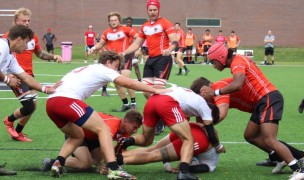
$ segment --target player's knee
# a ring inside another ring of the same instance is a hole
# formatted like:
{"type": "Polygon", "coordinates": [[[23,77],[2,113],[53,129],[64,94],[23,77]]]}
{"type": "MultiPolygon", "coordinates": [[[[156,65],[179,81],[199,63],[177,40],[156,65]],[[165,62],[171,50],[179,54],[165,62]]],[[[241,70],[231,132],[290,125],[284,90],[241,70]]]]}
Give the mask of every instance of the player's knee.
{"type": "Polygon", "coordinates": [[[22,102],[23,107],[20,109],[20,113],[24,116],[30,115],[31,114],[35,111],[36,107],[36,106],[33,100],[29,100],[29,101],[22,102]]]}

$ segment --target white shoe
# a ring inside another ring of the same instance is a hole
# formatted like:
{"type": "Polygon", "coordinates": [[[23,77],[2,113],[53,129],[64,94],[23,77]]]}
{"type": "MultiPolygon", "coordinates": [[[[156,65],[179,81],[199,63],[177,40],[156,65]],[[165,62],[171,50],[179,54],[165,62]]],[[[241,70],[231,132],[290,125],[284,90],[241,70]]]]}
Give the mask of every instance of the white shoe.
{"type": "Polygon", "coordinates": [[[97,64],[99,62],[96,60],[94,60],[94,64],[97,64]]]}
{"type": "Polygon", "coordinates": [[[286,161],[281,161],[283,162],[277,162],[276,167],[272,170],[272,174],[278,174],[282,172],[282,170],[288,165],[284,162],[286,161]]]}
{"type": "Polygon", "coordinates": [[[87,63],[87,60],[84,60],[84,63],[87,63]]]}
{"type": "Polygon", "coordinates": [[[304,174],[303,170],[299,170],[299,171],[292,172],[294,173],[289,177],[290,179],[288,180],[304,180],[304,174]]]}

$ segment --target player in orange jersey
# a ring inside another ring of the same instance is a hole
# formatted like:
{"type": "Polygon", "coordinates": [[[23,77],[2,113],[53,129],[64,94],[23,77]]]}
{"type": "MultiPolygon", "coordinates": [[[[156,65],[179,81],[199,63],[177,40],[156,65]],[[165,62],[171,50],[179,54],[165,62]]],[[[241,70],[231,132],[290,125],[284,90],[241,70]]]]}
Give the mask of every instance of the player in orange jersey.
{"type": "Polygon", "coordinates": [[[217,96],[225,94],[230,94],[241,89],[246,93],[248,100],[256,102],[254,108],[252,115],[245,131],[244,136],[247,141],[264,150],[270,149],[275,151],[288,165],[295,173],[293,175],[291,179],[298,178],[304,178],[304,170],[297,165],[297,161],[286,146],[277,140],[276,135],[277,135],[279,122],[282,117],[284,102],[283,97],[273,84],[269,81],[263,73],[250,58],[240,55],[234,55],[232,50],[228,51],[224,44],[220,43],[216,43],[209,49],[208,54],[209,59],[213,62],[213,67],[220,71],[224,70],[226,68],[230,68],[233,76],[233,81],[226,86],[226,87],[214,90],[211,88],[206,86],[201,89],[202,93],[206,93],[212,96],[217,96]]]}
{"type": "Polygon", "coordinates": [[[192,29],[193,28],[188,28],[188,30],[186,34],[185,40],[186,50],[187,61],[190,62],[192,61],[192,54],[193,46],[195,45],[194,41],[196,40],[196,36],[193,34],[192,29]]]}
{"type": "MultiPolygon", "coordinates": [[[[22,105],[22,108],[15,109],[14,113],[4,118],[4,122],[5,126],[11,137],[13,139],[17,141],[29,142],[33,141],[22,133],[23,129],[30,118],[33,112],[34,112],[36,108],[37,92],[31,88],[22,81],[20,87],[11,88],[22,105]],[[18,120],[20,119],[15,130],[14,125],[14,121],[18,120]]],[[[16,53],[16,58],[19,64],[24,70],[28,74],[34,77],[33,68],[33,54],[35,53],[36,56],[43,60],[54,60],[59,63],[63,62],[61,56],[51,54],[43,50],[40,45],[38,40],[38,36],[34,33],[34,38],[27,44],[27,48],[24,52],[20,54],[16,53]]],[[[29,27],[31,22],[31,16],[32,14],[30,10],[26,8],[20,8],[15,12],[14,17],[14,24],[19,25],[23,25],[29,27]]],[[[3,35],[7,38],[8,32],[3,35]]]]}
{"type": "Polygon", "coordinates": [[[213,36],[211,34],[209,29],[206,29],[205,33],[202,37],[202,41],[204,46],[204,64],[209,64],[209,61],[207,61],[207,53],[212,44],[213,40],[213,36]]]}

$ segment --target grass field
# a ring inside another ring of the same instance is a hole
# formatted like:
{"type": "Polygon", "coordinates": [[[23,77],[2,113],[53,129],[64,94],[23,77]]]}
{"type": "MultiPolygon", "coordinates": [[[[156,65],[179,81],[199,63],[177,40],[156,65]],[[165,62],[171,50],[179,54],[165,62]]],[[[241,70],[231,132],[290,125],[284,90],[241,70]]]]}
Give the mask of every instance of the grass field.
{"type": "MultiPolygon", "coordinates": [[[[8,162],[7,168],[18,171],[18,176],[9,177],[5,176],[0,179],[53,179],[46,173],[40,172],[40,167],[42,160],[46,157],[56,157],[63,142],[63,135],[55,126],[46,114],[45,109],[46,95],[39,92],[38,108],[27,125],[24,131],[34,141],[30,143],[22,143],[11,140],[3,124],[0,127],[0,164],[8,162]]],[[[267,179],[287,179],[291,172],[288,167],[283,175],[271,175],[271,167],[259,167],[255,165],[256,162],[266,158],[266,154],[255,147],[246,143],[243,138],[243,132],[250,116],[249,114],[244,113],[234,110],[230,110],[227,119],[217,126],[221,142],[226,146],[227,153],[221,154],[219,163],[217,168],[214,173],[200,174],[197,175],[203,179],[233,179],[237,180],[248,179],[256,180],[267,179]]],[[[276,86],[280,90],[284,97],[285,103],[283,119],[280,124],[278,138],[292,144],[299,149],[304,149],[304,140],[303,136],[304,122],[303,124],[304,115],[298,113],[297,109],[300,102],[304,96],[303,91],[304,83],[303,78],[304,62],[300,59],[304,56],[304,51],[300,49],[288,49],[280,48],[283,50],[278,52],[276,64],[275,66],[260,66],[263,71],[266,75],[276,86]]],[[[62,76],[75,67],[84,66],[83,62],[83,47],[74,47],[73,62],[66,64],[49,63],[35,59],[34,68],[36,79],[40,82],[48,82],[53,83],[59,80],[62,76]]],[[[188,87],[194,79],[200,76],[208,77],[210,80],[215,81],[225,77],[230,77],[230,71],[219,72],[207,65],[189,65],[190,72],[188,76],[176,76],[177,70],[176,66],[173,67],[170,79],[170,83],[185,87],[188,87]]],[[[168,179],[175,179],[177,175],[165,173],[162,167],[162,163],[154,163],[140,166],[126,165],[125,168],[129,173],[136,175],[138,179],[157,179],[161,180],[168,179]]],[[[111,97],[101,97],[99,92],[86,100],[96,111],[109,112],[113,109],[121,107],[121,103],[114,89],[110,88],[111,97]]],[[[20,105],[11,91],[2,91],[0,94],[0,118],[3,118],[13,112],[20,105]]],[[[66,174],[62,179],[106,179],[106,177],[92,172],[84,172],[80,173],[73,171],[66,174]]],[[[142,112],[145,101],[141,93],[137,93],[137,102],[139,110],[142,112]]],[[[263,58],[262,48],[249,48],[255,50],[255,59],[259,62],[263,58]]],[[[159,141],[168,131],[168,127],[164,133],[156,137],[155,141],[159,141]]],[[[123,113],[111,113],[122,118],[123,113]]],[[[60,49],[56,49],[58,53],[60,49]]],[[[90,59],[92,63],[92,57],[90,59]]]]}

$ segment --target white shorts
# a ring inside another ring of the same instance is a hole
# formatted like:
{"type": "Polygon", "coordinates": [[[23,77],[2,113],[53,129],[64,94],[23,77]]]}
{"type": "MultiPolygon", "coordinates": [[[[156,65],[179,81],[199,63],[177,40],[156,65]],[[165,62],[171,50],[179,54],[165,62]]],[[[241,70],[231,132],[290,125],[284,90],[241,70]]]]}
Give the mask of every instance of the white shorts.
{"type": "Polygon", "coordinates": [[[198,155],[197,157],[199,160],[200,164],[207,164],[209,166],[209,170],[210,172],[214,171],[214,170],[216,167],[218,162],[219,156],[219,154],[217,153],[215,148],[214,148],[210,149],[211,150],[205,152],[198,155]]]}

